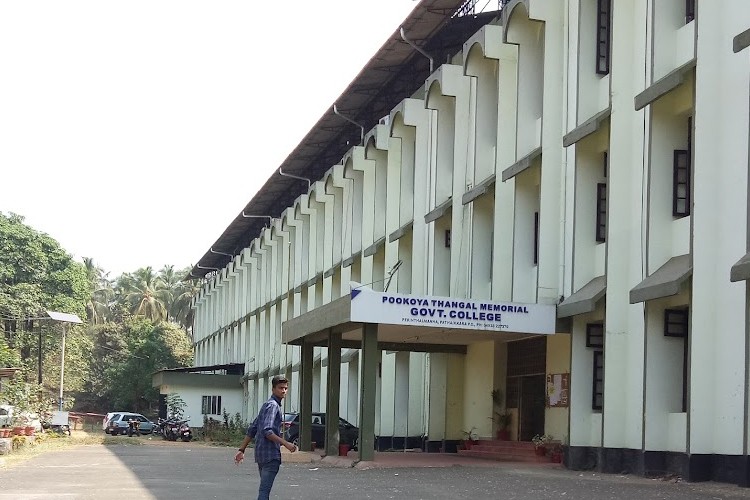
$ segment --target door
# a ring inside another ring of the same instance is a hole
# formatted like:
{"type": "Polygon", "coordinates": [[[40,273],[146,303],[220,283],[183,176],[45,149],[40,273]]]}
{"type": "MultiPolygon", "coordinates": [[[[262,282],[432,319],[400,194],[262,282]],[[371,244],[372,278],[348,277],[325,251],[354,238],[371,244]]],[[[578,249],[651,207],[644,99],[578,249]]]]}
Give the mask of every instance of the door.
{"type": "Polygon", "coordinates": [[[518,439],[522,441],[530,441],[535,434],[544,434],[546,394],[546,336],[537,336],[528,339],[509,342],[507,349],[507,361],[506,404],[509,409],[517,409],[518,421],[518,439]]]}
{"type": "Polygon", "coordinates": [[[536,434],[544,434],[546,391],[546,379],[545,375],[533,375],[529,376],[520,377],[519,412],[520,417],[519,436],[519,440],[524,441],[530,441],[536,434]]]}

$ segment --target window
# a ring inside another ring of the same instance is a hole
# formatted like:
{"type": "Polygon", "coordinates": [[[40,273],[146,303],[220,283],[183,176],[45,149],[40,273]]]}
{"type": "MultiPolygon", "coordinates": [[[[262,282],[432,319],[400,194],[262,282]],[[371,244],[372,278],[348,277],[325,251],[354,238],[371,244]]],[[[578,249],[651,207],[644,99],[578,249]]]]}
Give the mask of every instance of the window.
{"type": "Polygon", "coordinates": [[[221,396],[202,396],[202,414],[209,415],[221,415],[221,396]]]}
{"type": "Polygon", "coordinates": [[[600,349],[593,352],[593,382],[592,405],[592,409],[601,411],[603,408],[603,394],[604,372],[604,353],[600,349]]]}
{"type": "Polygon", "coordinates": [[[534,230],[533,253],[533,264],[536,265],[538,264],[538,260],[539,254],[538,256],[539,240],[539,212],[534,212],[534,230]]]}
{"type": "Polygon", "coordinates": [[[586,346],[589,347],[602,349],[604,345],[604,330],[603,323],[590,323],[586,325],[586,346]]]}
{"type": "Polygon", "coordinates": [[[674,150],[673,167],[673,216],[678,217],[683,217],[690,214],[689,208],[690,170],[689,152],[686,150],[674,150]]]}
{"type": "Polygon", "coordinates": [[[674,150],[673,155],[673,217],[682,217],[690,215],[691,193],[691,166],[692,144],[692,116],[687,119],[687,150],[674,150]]]}
{"type": "Polygon", "coordinates": [[[603,351],[604,345],[604,324],[600,322],[596,323],[588,323],[586,326],[586,346],[593,349],[593,365],[592,388],[592,409],[600,411],[603,409],[604,360],[604,355],[603,351]]]}
{"type": "Polygon", "coordinates": [[[682,412],[687,412],[687,394],[688,380],[689,348],[688,338],[689,330],[689,307],[677,309],[666,309],[664,312],[664,335],[668,337],[677,337],[682,339],[683,360],[682,387],[682,412]]]}
{"type": "Polygon", "coordinates": [[[600,75],[608,75],[610,71],[610,51],[611,29],[611,0],[597,0],[597,20],[596,43],[596,73],[600,75]]]}
{"type": "Polygon", "coordinates": [[[685,308],[683,309],[666,309],[664,315],[664,335],[671,337],[687,337],[688,333],[689,315],[689,310],[685,308]]]}
{"type": "Polygon", "coordinates": [[[685,20],[686,24],[689,23],[695,19],[695,0],[685,0],[685,20]]]}
{"type": "Polygon", "coordinates": [[[607,187],[606,183],[597,183],[597,198],[596,221],[596,242],[605,242],[606,238],[607,208],[606,204],[607,200],[607,187]]]}

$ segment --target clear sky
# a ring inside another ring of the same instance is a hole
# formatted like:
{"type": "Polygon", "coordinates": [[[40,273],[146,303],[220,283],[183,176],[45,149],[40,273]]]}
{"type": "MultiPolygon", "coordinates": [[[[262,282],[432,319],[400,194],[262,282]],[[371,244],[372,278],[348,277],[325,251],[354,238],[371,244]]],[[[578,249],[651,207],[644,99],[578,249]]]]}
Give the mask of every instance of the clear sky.
{"type": "Polygon", "coordinates": [[[321,0],[317,1],[195,0],[0,0],[0,212],[24,215],[27,224],[50,235],[78,259],[91,256],[111,277],[149,265],[157,269],[168,263],[180,267],[195,264],[240,211],[418,2],[407,0],[321,0]]]}

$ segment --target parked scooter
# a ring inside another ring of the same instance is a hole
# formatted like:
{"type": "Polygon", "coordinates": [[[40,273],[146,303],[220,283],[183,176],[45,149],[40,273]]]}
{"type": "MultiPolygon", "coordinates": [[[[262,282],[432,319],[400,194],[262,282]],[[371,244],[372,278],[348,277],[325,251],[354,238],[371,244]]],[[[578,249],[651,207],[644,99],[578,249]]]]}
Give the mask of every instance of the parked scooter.
{"type": "Polygon", "coordinates": [[[165,420],[160,418],[157,423],[158,433],[160,433],[165,440],[176,441],[178,438],[185,442],[191,441],[192,437],[192,432],[186,420],[179,420],[175,418],[170,418],[165,420]]]}

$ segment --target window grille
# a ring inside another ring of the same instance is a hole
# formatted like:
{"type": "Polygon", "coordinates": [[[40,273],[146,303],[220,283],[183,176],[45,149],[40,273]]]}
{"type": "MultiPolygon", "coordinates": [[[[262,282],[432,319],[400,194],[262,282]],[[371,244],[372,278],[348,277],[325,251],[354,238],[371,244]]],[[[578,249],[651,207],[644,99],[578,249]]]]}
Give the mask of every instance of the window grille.
{"type": "Polygon", "coordinates": [[[221,396],[202,396],[202,414],[207,415],[221,415],[221,396]]]}
{"type": "Polygon", "coordinates": [[[534,212],[534,230],[533,253],[533,264],[536,265],[538,264],[539,252],[538,253],[539,247],[539,212],[534,212]]]}
{"type": "Polygon", "coordinates": [[[695,19],[695,0],[685,0],[685,20],[686,24],[689,23],[695,19]]]}
{"type": "Polygon", "coordinates": [[[604,348],[604,328],[603,323],[590,323],[586,325],[586,347],[599,348],[604,348]]]}
{"type": "Polygon", "coordinates": [[[607,187],[606,183],[597,183],[597,196],[596,219],[596,242],[606,242],[607,206],[607,187]]]}
{"type": "Polygon", "coordinates": [[[674,150],[673,163],[673,216],[678,217],[682,217],[690,215],[690,159],[688,150],[674,150]]]}
{"type": "Polygon", "coordinates": [[[689,317],[689,310],[685,308],[681,309],[666,309],[664,313],[664,335],[671,337],[687,337],[688,333],[689,317]]]}
{"type": "Polygon", "coordinates": [[[597,0],[597,11],[596,54],[596,73],[600,75],[607,75],[610,71],[610,51],[611,29],[611,0],[597,0]]]}
{"type": "Polygon", "coordinates": [[[603,410],[603,396],[604,374],[604,353],[600,350],[593,351],[593,380],[592,403],[592,410],[603,410]]]}

